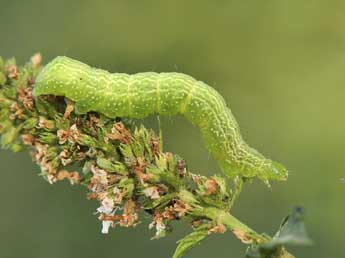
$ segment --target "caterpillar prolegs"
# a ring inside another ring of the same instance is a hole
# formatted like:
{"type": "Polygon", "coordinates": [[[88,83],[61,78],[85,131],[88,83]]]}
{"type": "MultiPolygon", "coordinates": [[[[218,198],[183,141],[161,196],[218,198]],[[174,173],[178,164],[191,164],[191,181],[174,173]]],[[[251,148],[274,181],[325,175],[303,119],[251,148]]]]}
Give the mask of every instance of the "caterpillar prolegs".
{"type": "Polygon", "coordinates": [[[48,94],[67,97],[76,103],[76,112],[83,114],[93,110],[111,118],[119,117],[138,118],[143,118],[151,114],[172,115],[180,114],[184,116],[193,124],[199,128],[205,143],[209,151],[216,160],[224,174],[232,178],[238,175],[246,178],[257,177],[266,182],[273,179],[282,181],[287,175],[287,170],[279,163],[266,158],[253,148],[249,147],[242,137],[237,122],[220,94],[210,86],[187,75],[180,73],[162,73],[148,72],[129,75],[122,73],[112,73],[99,69],[93,68],[79,61],[66,57],[57,57],[43,68],[36,80],[34,91],[35,96],[48,94]]]}

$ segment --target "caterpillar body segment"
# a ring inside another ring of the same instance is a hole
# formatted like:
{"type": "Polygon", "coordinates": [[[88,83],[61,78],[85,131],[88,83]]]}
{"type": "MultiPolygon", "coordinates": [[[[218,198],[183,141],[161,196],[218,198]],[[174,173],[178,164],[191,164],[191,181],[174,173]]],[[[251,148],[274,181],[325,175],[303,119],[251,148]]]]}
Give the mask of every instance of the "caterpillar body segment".
{"type": "Polygon", "coordinates": [[[218,163],[224,174],[232,178],[239,176],[250,178],[257,176],[263,181],[274,180],[284,180],[287,176],[287,171],[282,165],[267,158],[254,149],[248,146],[242,137],[237,122],[220,94],[211,87],[187,75],[179,73],[161,73],[149,72],[130,75],[122,73],[112,73],[99,69],[93,68],[83,63],[67,57],[57,57],[43,68],[36,80],[34,91],[34,96],[45,95],[53,95],[64,96],[76,102],[76,112],[83,114],[92,111],[101,113],[111,118],[119,117],[142,118],[155,113],[169,116],[179,114],[183,115],[193,124],[199,128],[203,139],[208,149],[218,163]]]}

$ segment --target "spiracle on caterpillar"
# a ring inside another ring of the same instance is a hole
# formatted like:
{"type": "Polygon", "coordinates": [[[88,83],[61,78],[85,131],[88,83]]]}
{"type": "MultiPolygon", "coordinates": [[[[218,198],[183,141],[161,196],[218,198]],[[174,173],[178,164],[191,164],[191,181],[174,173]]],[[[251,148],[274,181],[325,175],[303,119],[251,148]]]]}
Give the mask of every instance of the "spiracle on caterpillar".
{"type": "Polygon", "coordinates": [[[237,176],[244,178],[252,178],[256,176],[267,183],[271,180],[285,180],[288,173],[285,167],[279,163],[265,157],[245,142],[242,137],[237,123],[231,111],[227,106],[223,98],[216,90],[202,82],[182,73],[164,73],[146,72],[129,75],[124,73],[110,73],[104,70],[93,68],[79,61],[66,57],[57,57],[45,66],[36,79],[33,96],[48,95],[64,96],[75,102],[76,112],[82,114],[92,111],[98,112],[111,118],[119,117],[138,118],[143,118],[155,113],[169,116],[180,114],[187,118],[191,123],[199,128],[203,139],[210,153],[214,157],[224,174],[233,179],[237,176]]]}

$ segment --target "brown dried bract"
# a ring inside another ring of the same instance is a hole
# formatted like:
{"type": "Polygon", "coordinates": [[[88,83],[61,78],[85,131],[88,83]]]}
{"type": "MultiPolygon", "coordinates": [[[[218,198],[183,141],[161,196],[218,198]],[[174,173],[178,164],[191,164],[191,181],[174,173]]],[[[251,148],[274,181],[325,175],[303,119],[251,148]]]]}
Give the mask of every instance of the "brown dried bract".
{"type": "Polygon", "coordinates": [[[92,192],[88,194],[87,199],[92,200],[93,199],[97,199],[97,193],[96,192],[92,192]]]}
{"type": "Polygon", "coordinates": [[[30,87],[26,87],[28,88],[19,88],[17,89],[18,97],[19,101],[23,103],[24,107],[32,111],[34,108],[34,100],[32,94],[32,88],[30,87]]]}
{"type": "Polygon", "coordinates": [[[231,231],[234,233],[234,234],[239,240],[245,244],[252,244],[253,242],[253,240],[251,236],[245,232],[239,229],[235,229],[231,231]]]}
{"type": "Polygon", "coordinates": [[[219,224],[221,225],[218,225],[210,229],[209,229],[208,233],[210,234],[215,233],[221,233],[221,234],[225,233],[226,229],[226,228],[223,224],[219,224]]]}
{"type": "Polygon", "coordinates": [[[33,135],[31,134],[24,134],[21,136],[23,144],[28,145],[32,145],[30,146],[34,145],[35,139],[33,135]]]}
{"type": "Polygon", "coordinates": [[[193,182],[197,183],[195,184],[200,184],[203,178],[201,175],[193,174],[191,174],[191,175],[193,182]]]}
{"type": "Polygon", "coordinates": [[[41,54],[42,53],[37,53],[31,57],[31,62],[33,66],[33,67],[38,68],[41,66],[43,58],[41,54]]]}
{"type": "Polygon", "coordinates": [[[51,184],[55,183],[57,180],[58,179],[54,176],[56,175],[51,174],[50,173],[47,177],[48,182],[51,184]]]}
{"type": "Polygon", "coordinates": [[[69,177],[71,184],[76,184],[80,183],[81,178],[79,173],[75,171],[71,172],[70,171],[69,177]]]}
{"type": "Polygon", "coordinates": [[[143,191],[145,195],[151,199],[156,199],[160,198],[159,189],[157,186],[152,186],[145,188],[143,191]]]}
{"type": "Polygon", "coordinates": [[[150,141],[151,149],[154,155],[157,156],[161,153],[160,144],[160,139],[159,137],[155,135],[153,131],[151,131],[150,134],[150,141]]]}
{"type": "Polygon", "coordinates": [[[215,179],[211,178],[212,179],[207,179],[205,183],[206,191],[206,195],[209,195],[217,193],[218,188],[218,184],[215,179]]]}
{"type": "Polygon", "coordinates": [[[132,167],[133,172],[134,172],[141,182],[143,185],[145,181],[150,181],[152,179],[151,176],[145,173],[146,165],[146,163],[144,159],[143,158],[139,158],[137,159],[137,163],[136,165],[132,167]]]}
{"type": "Polygon", "coordinates": [[[67,141],[73,144],[77,142],[78,138],[80,135],[80,133],[76,125],[77,124],[73,124],[70,128],[66,130],[62,129],[59,129],[57,132],[57,136],[59,140],[59,143],[62,144],[66,143],[67,141]]]}
{"type": "Polygon", "coordinates": [[[66,143],[69,137],[70,132],[68,128],[68,130],[60,129],[57,132],[57,136],[59,140],[59,143],[62,144],[66,143]]]}
{"type": "Polygon", "coordinates": [[[188,212],[192,210],[192,207],[186,203],[185,203],[181,201],[176,201],[173,207],[174,207],[174,211],[177,215],[178,217],[182,217],[186,215],[188,212]]]}
{"type": "Polygon", "coordinates": [[[66,170],[60,170],[59,172],[58,170],[57,177],[56,175],[57,180],[61,181],[67,178],[69,178],[70,175],[68,171],[66,170]]]}
{"type": "Polygon", "coordinates": [[[67,101],[66,100],[67,104],[64,114],[64,118],[67,119],[69,118],[74,109],[74,103],[72,101],[68,100],[67,101]]]}
{"type": "Polygon", "coordinates": [[[40,115],[39,120],[37,127],[40,128],[48,129],[49,130],[54,129],[55,125],[54,121],[53,120],[49,120],[46,118],[42,116],[41,117],[40,115]]]}
{"type": "Polygon", "coordinates": [[[55,175],[57,172],[56,168],[53,165],[51,161],[47,160],[44,158],[39,162],[38,163],[43,170],[45,171],[50,175],[55,175]]]}
{"type": "Polygon", "coordinates": [[[150,228],[154,226],[156,226],[156,230],[158,228],[162,228],[166,227],[164,225],[164,218],[162,214],[160,213],[158,209],[156,209],[154,213],[153,223],[150,224],[150,228]]]}
{"type": "Polygon", "coordinates": [[[168,206],[170,207],[165,207],[165,209],[163,213],[162,211],[162,216],[166,219],[171,220],[175,220],[176,218],[176,216],[174,214],[175,210],[174,212],[174,207],[172,206],[168,206]]]}
{"type": "Polygon", "coordinates": [[[66,149],[64,150],[59,153],[59,157],[63,166],[65,166],[71,163],[72,161],[71,155],[69,151],[66,149]]]}
{"type": "Polygon", "coordinates": [[[174,204],[168,207],[167,206],[162,214],[162,215],[165,219],[172,220],[183,217],[190,211],[192,210],[192,207],[189,205],[179,200],[177,200],[174,204]]]}
{"type": "Polygon", "coordinates": [[[177,170],[178,173],[182,176],[186,174],[187,173],[186,166],[186,162],[182,159],[178,159],[177,162],[176,166],[177,170]]]}
{"type": "Polygon", "coordinates": [[[112,221],[114,222],[121,221],[123,217],[122,215],[111,215],[101,214],[99,218],[100,220],[105,221],[112,221]]]}
{"type": "Polygon", "coordinates": [[[111,133],[107,135],[109,139],[114,140],[118,140],[123,143],[126,144],[130,143],[133,139],[133,138],[129,131],[127,130],[122,122],[118,122],[114,124],[111,130],[111,133]]]}
{"type": "Polygon", "coordinates": [[[76,143],[79,137],[80,137],[80,133],[78,129],[76,124],[74,124],[70,127],[69,132],[69,136],[68,141],[71,143],[76,143]]]}
{"type": "Polygon", "coordinates": [[[49,146],[48,145],[44,145],[39,143],[36,143],[35,146],[34,151],[35,149],[35,153],[34,157],[36,162],[37,160],[37,162],[43,159],[44,156],[46,156],[48,149],[49,146]]]}
{"type": "Polygon", "coordinates": [[[113,190],[114,198],[114,202],[118,204],[121,204],[126,194],[126,192],[122,191],[117,187],[115,186],[113,190]]]}
{"type": "Polygon", "coordinates": [[[81,161],[85,159],[87,155],[85,152],[80,152],[82,151],[76,153],[76,159],[77,161],[81,161]]]}
{"type": "Polygon", "coordinates": [[[19,76],[19,70],[17,66],[15,65],[9,65],[7,68],[7,76],[12,79],[17,80],[19,76]]]}
{"type": "Polygon", "coordinates": [[[121,226],[127,226],[125,227],[135,226],[138,221],[137,206],[135,202],[131,199],[130,199],[125,203],[124,207],[124,211],[122,216],[122,220],[120,222],[121,226]]]}
{"type": "Polygon", "coordinates": [[[20,105],[16,102],[14,103],[10,106],[10,110],[13,112],[10,116],[10,119],[13,120],[18,119],[16,118],[20,119],[23,118],[24,112],[24,111],[20,105]]]}
{"type": "Polygon", "coordinates": [[[91,127],[95,126],[98,127],[102,127],[102,124],[100,120],[96,115],[92,114],[90,114],[89,117],[88,121],[86,123],[87,127],[91,128],[91,127]]]}

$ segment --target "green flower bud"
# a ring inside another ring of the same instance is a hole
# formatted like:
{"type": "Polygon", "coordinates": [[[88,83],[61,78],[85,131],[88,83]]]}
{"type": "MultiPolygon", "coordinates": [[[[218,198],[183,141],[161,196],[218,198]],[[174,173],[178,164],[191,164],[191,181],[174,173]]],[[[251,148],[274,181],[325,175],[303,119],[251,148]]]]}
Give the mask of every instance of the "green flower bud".
{"type": "Polygon", "coordinates": [[[25,121],[23,127],[25,129],[31,129],[35,128],[36,124],[37,126],[38,120],[39,119],[32,117],[34,118],[30,118],[26,120],[25,121]]]}
{"type": "Polygon", "coordinates": [[[120,144],[119,148],[120,150],[120,151],[125,158],[130,164],[135,158],[134,154],[133,154],[131,146],[126,144],[120,144]]]}
{"type": "Polygon", "coordinates": [[[128,175],[128,172],[126,168],[122,163],[118,162],[116,162],[114,163],[105,158],[97,158],[97,165],[101,168],[109,172],[112,172],[123,175],[128,175]]]}
{"type": "Polygon", "coordinates": [[[2,135],[1,140],[1,146],[4,148],[8,148],[18,137],[18,135],[20,131],[22,128],[22,126],[17,126],[19,127],[11,127],[2,135]]]}
{"type": "Polygon", "coordinates": [[[58,148],[54,147],[52,147],[48,148],[48,149],[45,156],[47,160],[53,160],[54,158],[58,158],[59,160],[58,156],[58,152],[59,152],[58,148]]]}
{"type": "Polygon", "coordinates": [[[14,100],[16,100],[17,95],[16,88],[12,87],[4,87],[2,90],[3,95],[7,98],[14,100]]]}
{"type": "Polygon", "coordinates": [[[126,193],[126,197],[130,198],[132,197],[135,186],[135,182],[133,178],[124,178],[119,182],[118,186],[124,190],[127,194],[126,193]]]}
{"type": "Polygon", "coordinates": [[[83,166],[82,169],[82,173],[85,175],[89,174],[91,172],[92,162],[90,161],[86,161],[83,166]]]}
{"type": "Polygon", "coordinates": [[[60,161],[59,157],[55,157],[51,162],[51,164],[52,168],[56,169],[57,168],[60,166],[60,161]]]}
{"type": "Polygon", "coordinates": [[[37,98],[35,101],[35,106],[39,113],[46,115],[48,115],[46,116],[52,118],[58,113],[57,111],[50,103],[40,98],[37,98]]]}
{"type": "Polygon", "coordinates": [[[11,146],[11,150],[14,152],[19,152],[25,149],[25,146],[21,144],[12,144],[11,146]]]}
{"type": "Polygon", "coordinates": [[[0,108],[9,107],[15,102],[9,99],[0,91],[0,108]]]}
{"type": "Polygon", "coordinates": [[[186,190],[181,190],[178,195],[181,201],[188,204],[192,206],[196,206],[198,203],[198,201],[192,193],[186,190]]]}
{"type": "Polygon", "coordinates": [[[46,144],[53,144],[57,142],[57,138],[56,134],[47,132],[44,132],[39,135],[40,142],[46,144]]]}
{"type": "Polygon", "coordinates": [[[7,119],[3,121],[2,122],[0,118],[0,134],[2,134],[6,132],[9,128],[13,127],[13,125],[11,121],[7,119]]]}
{"type": "Polygon", "coordinates": [[[1,109],[0,112],[0,121],[3,121],[8,120],[10,113],[9,109],[4,108],[6,109],[1,109]]]}
{"type": "Polygon", "coordinates": [[[77,139],[77,142],[81,145],[91,147],[97,147],[98,145],[96,140],[92,137],[88,135],[84,134],[80,134],[77,139]]]}

